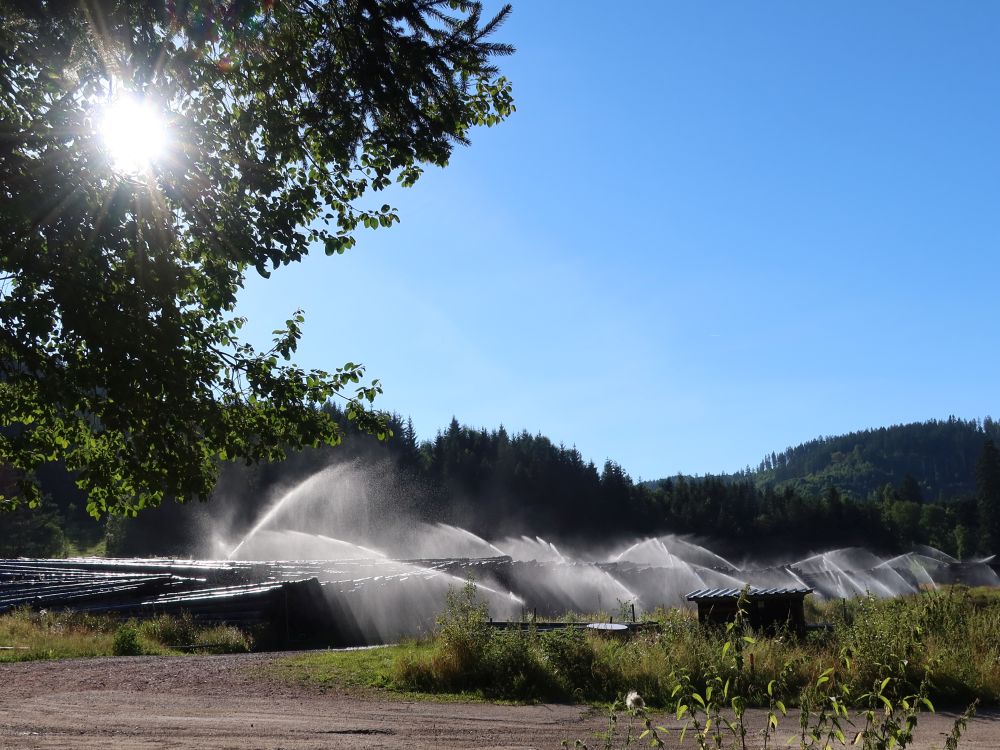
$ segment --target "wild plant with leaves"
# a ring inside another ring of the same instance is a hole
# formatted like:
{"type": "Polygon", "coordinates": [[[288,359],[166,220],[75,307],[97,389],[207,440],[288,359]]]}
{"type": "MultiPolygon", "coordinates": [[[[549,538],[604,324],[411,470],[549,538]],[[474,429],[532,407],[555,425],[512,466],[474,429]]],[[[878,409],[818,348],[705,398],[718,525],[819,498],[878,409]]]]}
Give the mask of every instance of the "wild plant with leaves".
{"type": "MultiPolygon", "coordinates": [[[[791,676],[798,665],[787,661],[776,678],[766,683],[766,719],[759,735],[762,748],[793,745],[801,750],[822,750],[851,746],[869,750],[904,750],[910,745],[921,713],[935,711],[928,695],[932,679],[932,668],[928,666],[916,690],[909,693],[912,667],[906,656],[885,659],[874,666],[878,676],[867,691],[858,692],[847,679],[838,679],[852,671],[852,660],[845,649],[837,666],[826,668],[796,696],[789,694],[791,676]],[[779,737],[782,719],[788,715],[787,703],[798,704],[798,731],[786,739],[779,737]]],[[[672,718],[679,726],[675,730],[678,742],[692,741],[699,750],[730,748],[747,750],[749,729],[746,707],[763,702],[754,690],[752,649],[759,641],[746,625],[746,591],[743,591],[733,621],[727,624],[718,664],[709,668],[698,683],[687,670],[672,671],[669,678],[674,684],[672,718]]],[[[608,728],[600,738],[606,750],[644,745],[661,748],[673,730],[656,721],[638,692],[630,692],[624,702],[627,718],[622,730],[622,703],[616,700],[609,710],[608,728]]],[[[946,740],[946,749],[955,750],[978,701],[974,701],[956,720],[946,740]]],[[[584,741],[576,740],[575,747],[588,747],[584,741]]]]}

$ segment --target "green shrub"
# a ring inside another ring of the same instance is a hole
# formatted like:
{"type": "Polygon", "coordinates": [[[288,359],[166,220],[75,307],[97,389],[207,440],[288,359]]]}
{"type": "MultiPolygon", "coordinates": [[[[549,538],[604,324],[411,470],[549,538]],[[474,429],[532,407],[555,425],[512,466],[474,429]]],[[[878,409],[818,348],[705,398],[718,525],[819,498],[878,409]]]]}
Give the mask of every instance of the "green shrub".
{"type": "Polygon", "coordinates": [[[559,679],[550,664],[538,634],[533,630],[495,628],[489,621],[486,604],[479,600],[474,582],[470,580],[462,589],[449,591],[445,611],[439,618],[433,648],[428,656],[415,656],[408,653],[396,661],[392,669],[391,684],[399,688],[435,692],[471,692],[493,698],[528,700],[567,698],[568,683],[559,679]]]}
{"type": "Polygon", "coordinates": [[[598,652],[592,640],[581,630],[572,629],[568,630],[547,632],[540,636],[539,643],[553,678],[558,684],[560,693],[579,699],[584,699],[602,693],[612,699],[615,693],[609,689],[609,673],[599,658],[598,652]]]}
{"type": "Polygon", "coordinates": [[[134,624],[130,622],[120,626],[115,633],[113,643],[113,654],[119,656],[130,656],[143,654],[144,650],[140,641],[139,631],[134,624]]]}
{"type": "Polygon", "coordinates": [[[540,642],[537,632],[511,628],[495,630],[491,635],[485,654],[485,663],[482,672],[482,683],[476,686],[487,696],[522,700],[554,700],[567,697],[540,647],[540,642]]]}
{"type": "Polygon", "coordinates": [[[442,649],[457,668],[473,672],[477,671],[480,663],[484,657],[494,629],[488,621],[488,608],[486,603],[478,599],[475,583],[470,579],[461,590],[449,589],[446,599],[446,610],[438,619],[437,637],[442,649]]]}

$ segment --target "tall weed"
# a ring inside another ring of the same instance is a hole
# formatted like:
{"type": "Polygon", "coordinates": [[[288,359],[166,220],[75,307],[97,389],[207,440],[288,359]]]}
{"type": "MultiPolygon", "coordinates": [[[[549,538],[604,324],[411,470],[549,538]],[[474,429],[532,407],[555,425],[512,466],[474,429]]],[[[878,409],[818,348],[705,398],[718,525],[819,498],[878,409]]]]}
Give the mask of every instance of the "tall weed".
{"type": "MultiPolygon", "coordinates": [[[[784,744],[797,746],[802,750],[826,750],[849,745],[867,750],[903,750],[910,746],[921,712],[935,710],[928,696],[930,671],[926,671],[914,692],[907,692],[912,675],[909,661],[905,656],[913,641],[905,638],[899,643],[888,646],[900,652],[881,656],[877,675],[869,690],[855,693],[848,681],[838,682],[838,674],[852,674],[852,662],[845,649],[837,665],[823,669],[814,681],[799,690],[799,730],[784,744]]],[[[672,672],[673,718],[681,724],[677,740],[691,739],[699,749],[748,748],[747,706],[758,699],[754,692],[754,649],[759,641],[744,624],[744,597],[740,598],[735,619],[727,625],[718,658],[698,677],[699,683],[685,669],[672,672]]],[[[602,738],[604,749],[629,748],[637,743],[662,748],[671,731],[655,721],[639,692],[631,691],[624,700],[627,721],[622,722],[620,701],[611,705],[607,731],[602,738]]],[[[768,682],[765,689],[768,712],[761,739],[764,750],[776,745],[780,723],[787,714],[786,702],[791,695],[790,678],[795,672],[793,662],[787,662],[777,677],[768,682]]],[[[955,723],[946,740],[946,750],[956,750],[960,737],[977,706],[973,701],[955,723]]],[[[588,748],[585,742],[577,740],[574,746],[588,748]]],[[[873,625],[870,617],[863,628],[873,625]]]]}
{"type": "Polygon", "coordinates": [[[202,626],[188,615],[177,617],[164,615],[144,621],[123,621],[113,616],[59,611],[34,611],[27,607],[0,616],[0,657],[0,661],[16,661],[57,658],[117,655],[166,654],[181,651],[206,651],[216,653],[244,652],[251,650],[253,643],[251,637],[233,626],[202,626]]]}

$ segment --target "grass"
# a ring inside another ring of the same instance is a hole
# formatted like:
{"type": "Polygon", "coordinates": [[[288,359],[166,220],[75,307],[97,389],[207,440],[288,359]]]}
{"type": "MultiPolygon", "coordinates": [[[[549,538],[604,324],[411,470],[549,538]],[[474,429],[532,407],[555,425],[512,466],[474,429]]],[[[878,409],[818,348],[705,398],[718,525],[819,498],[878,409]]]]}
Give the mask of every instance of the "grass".
{"type": "Polygon", "coordinates": [[[322,652],[313,652],[281,661],[274,668],[286,680],[326,688],[336,687],[351,688],[383,688],[391,686],[391,674],[394,663],[412,652],[420,653],[432,647],[426,643],[408,643],[400,645],[322,652]]]}
{"type": "Polygon", "coordinates": [[[248,652],[252,647],[252,639],[232,626],[200,626],[188,616],[177,617],[163,616],[141,621],[123,620],[110,616],[67,612],[38,612],[23,608],[0,616],[0,662],[121,655],[170,655],[188,653],[192,650],[216,653],[248,652]],[[198,643],[197,649],[185,648],[198,643]]]}
{"type": "Polygon", "coordinates": [[[284,659],[260,668],[269,676],[292,683],[312,686],[324,691],[332,689],[370,690],[386,690],[409,699],[426,699],[466,701],[484,699],[481,694],[474,692],[440,692],[433,695],[407,689],[397,683],[394,672],[398,663],[413,659],[419,660],[428,657],[434,647],[430,641],[408,641],[400,644],[353,649],[312,652],[284,659]]]}
{"type": "Polygon", "coordinates": [[[0,617],[0,662],[61,658],[102,656],[113,654],[114,634],[118,625],[107,618],[99,618],[83,615],[61,616],[34,613],[25,608],[0,617]]]}
{"type": "Polygon", "coordinates": [[[432,640],[421,640],[377,647],[313,652],[286,658],[260,667],[260,672],[268,677],[296,684],[312,686],[322,691],[341,689],[387,691],[399,698],[419,700],[475,702],[488,700],[501,703],[520,703],[524,702],[492,695],[487,691],[475,689],[436,690],[432,692],[409,688],[397,675],[400,665],[431,659],[435,646],[432,640]]]}
{"type": "Polygon", "coordinates": [[[472,586],[452,594],[435,635],[426,640],[373,650],[319,653],[289,658],[272,668],[284,679],[329,687],[365,687],[415,695],[530,701],[609,703],[636,689],[651,707],[673,707],[678,684],[686,680],[692,691],[704,691],[714,680],[739,685],[747,704],[767,707],[778,689],[788,705],[799,705],[818,683],[856,701],[889,676],[885,691],[896,698],[925,691],[928,698],[944,706],[962,707],[975,698],[988,705],[1000,704],[1000,591],[959,587],[890,600],[864,599],[813,605],[812,618],[832,623],[832,630],[799,638],[789,633],[767,636],[740,626],[735,630],[701,628],[691,613],[679,610],[657,611],[653,616],[659,627],[624,640],[581,631],[541,632],[493,629],[472,586]]]}

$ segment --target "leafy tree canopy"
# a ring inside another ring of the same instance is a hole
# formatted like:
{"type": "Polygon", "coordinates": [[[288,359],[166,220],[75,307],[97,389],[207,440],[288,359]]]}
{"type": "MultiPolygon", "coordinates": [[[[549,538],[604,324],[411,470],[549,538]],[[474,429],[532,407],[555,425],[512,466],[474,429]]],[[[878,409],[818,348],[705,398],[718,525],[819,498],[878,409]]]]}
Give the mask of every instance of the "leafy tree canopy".
{"type": "Polygon", "coordinates": [[[18,487],[0,498],[7,505],[38,500],[35,472],[46,463],[62,462],[88,494],[90,513],[131,512],[167,497],[204,499],[212,492],[220,457],[252,462],[280,457],[285,448],[338,443],[341,429],[318,405],[338,394],[348,399],[346,414],[369,431],[386,430],[370,404],[380,390],[377,381],[366,384],[362,367],[349,362],[334,372],[306,371],[292,362],[304,318],[295,312],[267,351],[257,351],[238,337],[243,321],[232,313],[247,272],[267,274],[321,246],[330,255],[350,249],[358,227],[388,227],[399,219],[391,207],[372,200],[372,192],[417,181],[423,164],[445,165],[455,144],[465,142],[472,126],[496,124],[513,110],[510,88],[491,62],[512,49],[489,40],[510,9],[484,20],[479,3],[462,0],[173,0],[158,4],[109,0],[0,1],[0,461],[18,471],[18,487]],[[117,167],[100,123],[122,97],[163,115],[170,143],[159,160],[124,170],[117,167]]]}

